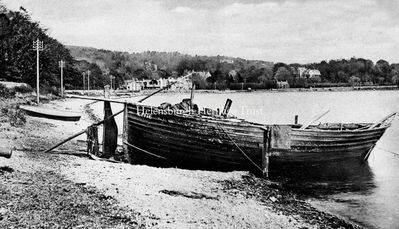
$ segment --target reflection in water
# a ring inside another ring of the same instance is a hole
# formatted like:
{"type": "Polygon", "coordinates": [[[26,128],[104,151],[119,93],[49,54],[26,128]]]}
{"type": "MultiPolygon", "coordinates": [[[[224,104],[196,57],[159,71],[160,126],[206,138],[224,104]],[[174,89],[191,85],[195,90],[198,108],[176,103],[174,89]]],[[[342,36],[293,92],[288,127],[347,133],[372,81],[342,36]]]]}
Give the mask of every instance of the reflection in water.
{"type": "Polygon", "coordinates": [[[300,193],[312,196],[317,195],[327,195],[342,192],[355,192],[360,191],[365,194],[369,193],[375,186],[373,173],[367,162],[360,161],[359,159],[350,159],[346,160],[334,161],[319,163],[321,162],[309,164],[308,163],[282,164],[271,163],[271,173],[272,179],[278,180],[282,182],[284,187],[288,188],[300,193]]]}

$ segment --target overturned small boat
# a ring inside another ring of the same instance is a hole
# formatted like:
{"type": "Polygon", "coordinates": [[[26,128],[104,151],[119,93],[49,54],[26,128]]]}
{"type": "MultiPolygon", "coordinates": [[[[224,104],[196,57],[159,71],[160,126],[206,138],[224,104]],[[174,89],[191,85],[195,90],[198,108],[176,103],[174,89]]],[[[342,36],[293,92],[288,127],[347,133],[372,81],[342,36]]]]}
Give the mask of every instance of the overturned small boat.
{"type": "Polygon", "coordinates": [[[351,124],[329,123],[305,126],[301,125],[269,125],[250,122],[226,115],[225,110],[220,115],[216,112],[178,112],[179,110],[163,106],[157,107],[129,103],[125,104],[125,127],[126,135],[125,144],[128,148],[127,155],[130,162],[150,164],[158,162],[166,162],[170,165],[187,168],[218,170],[260,170],[267,174],[270,162],[325,162],[343,159],[357,158],[366,159],[373,148],[389,126],[396,113],[391,114],[379,122],[375,123],[355,123],[351,124]]]}
{"type": "Polygon", "coordinates": [[[31,116],[52,119],[64,121],[79,121],[81,116],[81,114],[73,112],[67,111],[63,111],[45,108],[32,106],[20,106],[20,109],[24,111],[29,115],[31,116]]]}

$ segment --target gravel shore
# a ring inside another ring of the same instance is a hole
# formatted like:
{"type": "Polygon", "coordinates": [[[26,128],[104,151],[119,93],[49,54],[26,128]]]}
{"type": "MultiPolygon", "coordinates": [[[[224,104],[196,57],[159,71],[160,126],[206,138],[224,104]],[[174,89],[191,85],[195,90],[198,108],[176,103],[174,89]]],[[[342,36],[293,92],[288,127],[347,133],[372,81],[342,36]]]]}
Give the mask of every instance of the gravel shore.
{"type": "Polygon", "coordinates": [[[0,123],[0,142],[4,147],[15,148],[11,159],[0,158],[0,228],[21,228],[32,227],[55,228],[138,228],[142,227],[157,228],[317,228],[358,227],[333,216],[319,211],[311,207],[300,197],[290,192],[280,190],[277,184],[254,177],[246,171],[222,172],[187,170],[172,168],[159,168],[96,160],[91,160],[85,153],[84,135],[62,146],[52,153],[44,154],[40,152],[58,141],[83,129],[93,122],[90,113],[83,112],[89,101],[70,99],[50,102],[44,106],[60,109],[78,111],[82,113],[82,119],[75,123],[51,120],[27,116],[24,126],[12,126],[6,121],[0,123]]]}

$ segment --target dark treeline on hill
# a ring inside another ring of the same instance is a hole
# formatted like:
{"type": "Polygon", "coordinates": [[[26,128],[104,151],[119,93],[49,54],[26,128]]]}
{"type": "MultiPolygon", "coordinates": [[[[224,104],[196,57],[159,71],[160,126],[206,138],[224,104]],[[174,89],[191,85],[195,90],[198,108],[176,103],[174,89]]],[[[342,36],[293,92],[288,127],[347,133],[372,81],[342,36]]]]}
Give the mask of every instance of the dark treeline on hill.
{"type": "Polygon", "coordinates": [[[290,87],[329,86],[374,85],[396,85],[399,81],[399,64],[390,64],[384,60],[380,60],[375,63],[373,61],[360,58],[324,61],[310,64],[290,64],[251,60],[221,56],[192,56],[175,52],[160,52],[150,51],[139,53],[118,52],[92,48],[73,46],[67,46],[75,58],[83,62],[95,64],[104,72],[108,72],[115,77],[119,86],[127,79],[152,79],[156,80],[160,78],[177,77],[185,74],[189,71],[201,71],[207,73],[208,78],[200,77],[195,77],[197,88],[218,89],[237,89],[246,88],[265,89],[277,87],[277,81],[287,81],[290,87]],[[308,70],[318,70],[320,75],[312,76],[308,70]],[[300,68],[306,69],[305,74],[300,73],[300,68]]]}
{"type": "MultiPolygon", "coordinates": [[[[124,80],[131,79],[155,79],[172,77],[175,78],[187,74],[188,71],[198,71],[208,73],[209,78],[199,77],[194,78],[198,88],[214,88],[223,89],[230,88],[234,86],[241,88],[241,82],[258,84],[268,88],[273,87],[273,74],[272,76],[273,63],[264,61],[250,60],[221,56],[193,56],[176,52],[161,52],[149,51],[138,53],[119,52],[85,47],[73,46],[67,46],[71,52],[72,56],[82,62],[95,64],[104,72],[115,77],[117,85],[122,85],[124,80]]],[[[105,85],[109,83],[109,79],[106,79],[105,85]]]]}
{"type": "Polygon", "coordinates": [[[359,83],[373,85],[385,85],[398,84],[399,74],[399,64],[390,64],[386,61],[381,59],[374,63],[370,60],[365,59],[361,58],[352,58],[348,60],[331,60],[328,62],[324,61],[317,63],[306,65],[310,68],[318,69],[321,74],[323,82],[340,83],[359,83]]]}
{"type": "Polygon", "coordinates": [[[303,65],[299,64],[274,63],[260,60],[248,60],[223,56],[193,56],[176,52],[160,52],[150,51],[138,53],[130,53],[75,46],[65,46],[47,34],[47,30],[42,28],[39,22],[33,21],[27,11],[22,6],[19,11],[7,10],[0,2],[0,78],[10,81],[25,82],[36,88],[36,53],[33,49],[33,41],[40,39],[44,44],[45,48],[40,54],[40,61],[41,87],[48,88],[60,85],[60,72],[58,61],[63,60],[67,63],[64,72],[66,89],[75,89],[82,88],[83,82],[82,74],[90,69],[90,87],[99,89],[110,83],[111,75],[116,87],[122,87],[124,80],[137,79],[157,79],[171,77],[175,78],[186,74],[190,71],[197,71],[205,73],[194,76],[194,80],[198,89],[243,89],[247,88],[260,89],[277,88],[279,81],[287,82],[290,87],[370,85],[396,85],[399,81],[399,64],[391,64],[384,60],[380,60],[374,63],[370,60],[359,58],[352,58],[348,60],[333,60],[303,65]]]}

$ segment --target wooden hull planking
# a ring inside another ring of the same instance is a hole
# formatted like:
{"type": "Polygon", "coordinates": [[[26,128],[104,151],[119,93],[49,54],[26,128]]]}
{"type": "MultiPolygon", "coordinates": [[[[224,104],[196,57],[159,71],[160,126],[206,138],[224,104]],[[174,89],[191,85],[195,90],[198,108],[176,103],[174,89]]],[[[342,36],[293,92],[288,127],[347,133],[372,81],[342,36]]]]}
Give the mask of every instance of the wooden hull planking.
{"type": "MultiPolygon", "coordinates": [[[[229,137],[261,168],[262,162],[262,152],[265,146],[264,139],[265,134],[272,126],[247,122],[240,120],[233,121],[229,120],[206,118],[180,115],[152,114],[158,110],[152,107],[132,104],[127,104],[127,142],[131,144],[154,154],[167,158],[169,163],[176,166],[186,168],[204,168],[214,170],[238,170],[245,169],[250,170],[254,168],[249,161],[240,151],[229,137]]],[[[290,135],[290,149],[269,149],[271,162],[286,162],[323,161],[363,157],[368,151],[380,138],[387,127],[382,127],[369,130],[337,130],[311,129],[300,130],[299,128],[291,128],[290,135]]],[[[128,153],[134,163],[147,163],[156,162],[157,159],[136,149],[129,148],[128,153]]]]}

